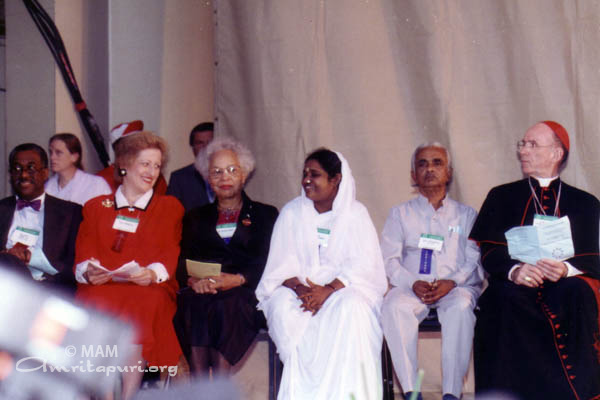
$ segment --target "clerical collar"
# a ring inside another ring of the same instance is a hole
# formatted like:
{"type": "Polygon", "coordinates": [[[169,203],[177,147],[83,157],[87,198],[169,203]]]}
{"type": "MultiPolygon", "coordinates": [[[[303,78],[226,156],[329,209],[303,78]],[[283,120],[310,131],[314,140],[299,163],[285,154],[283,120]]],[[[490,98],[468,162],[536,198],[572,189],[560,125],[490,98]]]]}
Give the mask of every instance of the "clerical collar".
{"type": "Polygon", "coordinates": [[[542,187],[548,187],[551,183],[553,181],[559,178],[558,174],[557,176],[549,178],[541,178],[534,176],[530,176],[533,178],[537,180],[541,188],[542,187]]]}
{"type": "Polygon", "coordinates": [[[139,198],[135,202],[131,207],[122,191],[122,186],[120,186],[115,193],[115,201],[117,209],[124,208],[137,208],[143,210],[145,210],[153,195],[153,189],[151,189],[145,193],[139,198]]]}
{"type": "MultiPolygon", "coordinates": [[[[534,188],[531,182],[531,175],[528,179],[528,181],[532,196],[533,196],[535,209],[536,214],[540,214],[547,215],[547,214],[541,202],[538,197],[534,188]]],[[[559,181],[558,193],[556,196],[556,200],[555,207],[554,211],[552,215],[555,216],[559,216],[559,204],[561,195],[562,187],[562,183],[563,182],[559,181]]],[[[543,179],[548,181],[546,186],[540,186],[543,188],[547,187],[555,178],[534,178],[537,179],[543,179]]],[[[540,185],[543,183],[539,181],[540,185]]]]}

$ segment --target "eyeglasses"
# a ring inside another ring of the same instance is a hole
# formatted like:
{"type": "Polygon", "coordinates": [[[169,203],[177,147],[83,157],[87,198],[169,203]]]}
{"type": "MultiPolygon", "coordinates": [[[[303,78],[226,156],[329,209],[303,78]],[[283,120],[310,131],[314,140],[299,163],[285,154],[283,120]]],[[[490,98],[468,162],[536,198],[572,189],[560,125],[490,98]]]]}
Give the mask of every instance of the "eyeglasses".
{"type": "Polygon", "coordinates": [[[209,170],[209,174],[210,178],[215,179],[219,179],[224,176],[225,173],[235,178],[237,178],[240,174],[241,176],[242,171],[241,167],[236,165],[231,165],[224,168],[220,168],[216,167],[212,168],[209,170]]]}
{"type": "Polygon", "coordinates": [[[548,147],[552,147],[556,145],[556,143],[555,143],[548,145],[540,145],[535,141],[531,141],[521,140],[517,142],[517,149],[520,150],[524,148],[531,149],[535,149],[548,147]]]}
{"type": "Polygon", "coordinates": [[[46,168],[42,167],[43,168],[38,168],[33,164],[29,164],[25,166],[19,165],[18,164],[13,166],[9,169],[10,174],[14,176],[19,176],[25,171],[30,175],[34,175],[46,168]]]}

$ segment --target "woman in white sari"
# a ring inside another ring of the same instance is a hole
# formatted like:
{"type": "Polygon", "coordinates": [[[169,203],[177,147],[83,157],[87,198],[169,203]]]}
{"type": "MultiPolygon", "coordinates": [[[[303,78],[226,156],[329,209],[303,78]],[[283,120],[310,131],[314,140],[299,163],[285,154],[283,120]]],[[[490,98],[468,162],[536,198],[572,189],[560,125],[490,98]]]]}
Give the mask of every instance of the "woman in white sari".
{"type": "Polygon", "coordinates": [[[256,291],[258,306],[266,316],[270,335],[276,345],[284,367],[278,399],[350,399],[352,395],[357,399],[378,399],[382,398],[381,361],[382,332],[379,321],[380,307],[387,285],[377,234],[365,207],[355,199],[355,184],[349,166],[341,154],[325,149],[319,149],[310,154],[305,161],[302,183],[303,193],[283,207],[275,225],[266,268],[256,291]]]}

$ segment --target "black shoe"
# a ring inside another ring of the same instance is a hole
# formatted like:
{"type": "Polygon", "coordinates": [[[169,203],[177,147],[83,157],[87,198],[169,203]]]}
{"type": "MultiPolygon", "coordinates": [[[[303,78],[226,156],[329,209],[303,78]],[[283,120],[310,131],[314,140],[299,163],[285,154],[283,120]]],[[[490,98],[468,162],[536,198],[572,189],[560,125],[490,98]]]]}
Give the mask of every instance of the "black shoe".
{"type": "MultiPolygon", "coordinates": [[[[404,399],[407,400],[411,400],[411,396],[413,392],[406,392],[404,395],[404,399]]],[[[423,400],[422,394],[420,393],[419,392],[415,400],[423,400]]]]}
{"type": "Polygon", "coordinates": [[[443,395],[442,400],[460,400],[460,399],[452,394],[447,393],[443,395]]]}

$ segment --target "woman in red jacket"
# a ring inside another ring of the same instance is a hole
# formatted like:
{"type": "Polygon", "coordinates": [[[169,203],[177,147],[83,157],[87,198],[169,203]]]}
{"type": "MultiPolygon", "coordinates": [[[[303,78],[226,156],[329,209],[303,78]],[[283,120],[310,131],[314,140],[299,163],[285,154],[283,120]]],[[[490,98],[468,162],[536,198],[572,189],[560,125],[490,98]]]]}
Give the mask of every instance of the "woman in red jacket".
{"type": "MultiPolygon", "coordinates": [[[[84,220],[80,227],[76,247],[76,261],[75,274],[78,282],[77,297],[82,301],[114,315],[134,325],[137,329],[137,339],[130,365],[171,366],[177,365],[181,352],[172,324],[172,319],[175,313],[177,284],[175,277],[181,231],[181,222],[184,210],[180,203],[174,197],[156,195],[153,187],[166,160],[166,145],[163,139],[149,132],[139,132],[122,138],[115,147],[116,160],[115,165],[122,182],[114,194],[98,197],[89,201],[83,209],[84,220]]],[[[123,373],[123,398],[129,398],[136,392],[142,377],[144,367],[123,373]]]]}

